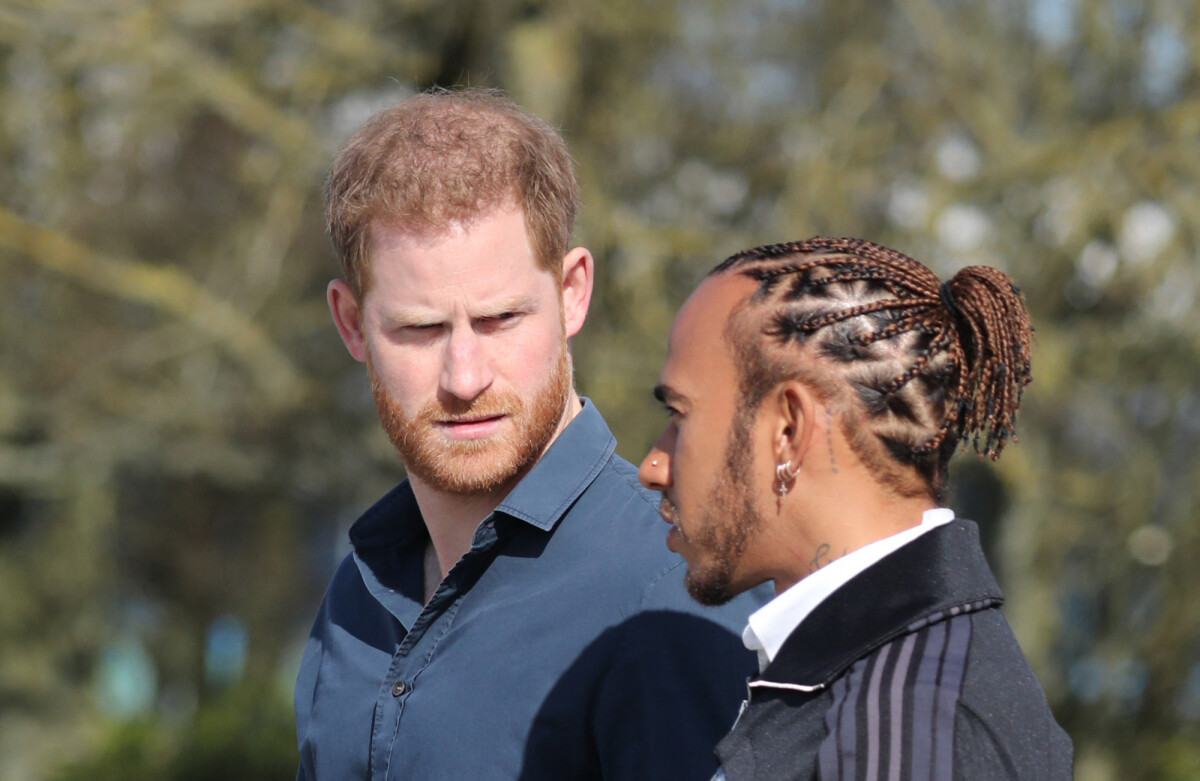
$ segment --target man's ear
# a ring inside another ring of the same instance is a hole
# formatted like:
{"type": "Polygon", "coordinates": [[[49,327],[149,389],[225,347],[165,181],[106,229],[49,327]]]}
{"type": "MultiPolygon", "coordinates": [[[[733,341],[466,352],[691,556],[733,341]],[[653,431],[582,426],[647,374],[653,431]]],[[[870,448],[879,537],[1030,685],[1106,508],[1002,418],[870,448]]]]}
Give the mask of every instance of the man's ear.
{"type": "Polygon", "coordinates": [[[366,361],[366,346],[363,332],[362,313],[359,303],[347,283],[340,279],[335,279],[327,286],[327,302],[337,329],[348,351],[358,361],[366,361]]]}
{"type": "Polygon", "coordinates": [[[815,414],[818,401],[810,386],[794,380],[783,382],[774,392],[773,399],[777,417],[772,434],[776,449],[777,463],[789,463],[791,471],[800,470],[811,448],[815,430],[815,414]]]}
{"type": "Polygon", "coordinates": [[[568,252],[563,258],[562,271],[562,298],[565,334],[569,338],[574,336],[583,326],[588,310],[593,287],[594,260],[590,252],[583,247],[576,247],[568,252]]]}

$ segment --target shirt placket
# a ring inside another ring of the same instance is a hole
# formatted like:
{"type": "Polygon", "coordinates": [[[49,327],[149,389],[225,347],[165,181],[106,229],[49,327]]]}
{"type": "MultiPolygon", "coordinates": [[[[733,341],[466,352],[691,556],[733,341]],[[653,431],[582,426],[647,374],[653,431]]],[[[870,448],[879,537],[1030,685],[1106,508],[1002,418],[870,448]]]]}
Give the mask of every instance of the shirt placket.
{"type": "MultiPolygon", "coordinates": [[[[378,694],[371,743],[371,778],[380,780],[402,777],[403,757],[397,755],[397,746],[404,744],[401,738],[406,717],[405,706],[419,683],[420,675],[433,659],[441,640],[451,627],[464,597],[494,556],[498,539],[494,513],[477,528],[471,547],[450,570],[396,649],[378,694]]],[[[416,718],[420,714],[407,714],[416,718]]]]}

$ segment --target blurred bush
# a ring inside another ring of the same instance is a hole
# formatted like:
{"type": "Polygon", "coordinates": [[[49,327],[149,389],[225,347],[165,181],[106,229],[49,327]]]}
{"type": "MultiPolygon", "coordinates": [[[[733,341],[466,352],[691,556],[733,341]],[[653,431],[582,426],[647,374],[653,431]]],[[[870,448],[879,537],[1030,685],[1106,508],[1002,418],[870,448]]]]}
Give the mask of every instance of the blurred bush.
{"type": "Polygon", "coordinates": [[[239,682],[287,679],[352,519],[401,476],[396,457],[378,429],[362,370],[347,357],[325,312],[324,286],[336,270],[322,227],[319,190],[335,146],[376,108],[430,85],[494,84],[563,129],[578,163],[586,201],[577,238],[597,256],[597,285],[589,322],[573,344],[579,387],[606,413],[624,455],[637,461],[664,422],[650,397],[673,313],[697,280],[722,257],[747,246],[820,234],[864,236],[910,253],[946,277],[969,262],[1001,266],[1024,287],[1036,328],[1034,377],[1019,420],[1020,443],[995,467],[964,458],[957,466],[954,505],[983,522],[990,555],[1009,597],[1006,609],[1080,755],[1079,779],[1185,778],[1200,743],[1200,590],[1190,563],[1200,555],[1200,323],[1195,316],[1200,273],[1200,94],[1195,53],[1200,14],[1190,3],[1122,0],[897,0],[696,0],[306,0],[48,0],[0,3],[0,719],[0,778],[30,781],[75,758],[67,773],[167,776],[225,761],[259,773],[283,763],[282,712],[244,723],[222,693],[239,682]],[[109,737],[87,753],[100,726],[109,737]]]}
{"type": "Polygon", "coordinates": [[[243,684],[197,710],[192,720],[173,723],[147,717],[113,723],[105,728],[97,746],[82,757],[51,773],[50,777],[56,781],[251,781],[291,780],[295,778],[297,763],[295,732],[290,705],[273,686],[243,684]]]}

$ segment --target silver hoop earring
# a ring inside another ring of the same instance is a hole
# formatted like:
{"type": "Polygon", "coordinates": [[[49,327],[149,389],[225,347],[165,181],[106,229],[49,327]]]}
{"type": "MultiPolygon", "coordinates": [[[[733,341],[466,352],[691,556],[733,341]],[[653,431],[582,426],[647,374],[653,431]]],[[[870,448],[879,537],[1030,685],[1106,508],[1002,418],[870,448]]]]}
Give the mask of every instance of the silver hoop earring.
{"type": "Polygon", "coordinates": [[[777,465],[775,474],[776,480],[775,491],[781,498],[788,493],[798,474],[798,468],[795,470],[790,469],[790,462],[784,461],[777,465]]]}

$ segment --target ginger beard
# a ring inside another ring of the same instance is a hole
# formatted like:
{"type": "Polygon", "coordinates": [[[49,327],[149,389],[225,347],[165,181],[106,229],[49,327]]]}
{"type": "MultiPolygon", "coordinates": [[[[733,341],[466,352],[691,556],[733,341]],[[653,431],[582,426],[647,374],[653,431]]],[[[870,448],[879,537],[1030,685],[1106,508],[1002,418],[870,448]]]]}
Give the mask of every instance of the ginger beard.
{"type": "Polygon", "coordinates": [[[741,409],[732,422],[726,448],[724,469],[709,492],[704,509],[690,533],[680,527],[678,509],[664,493],[660,507],[672,519],[686,543],[694,552],[689,560],[684,584],[692,598],[703,605],[714,606],[725,604],[738,594],[756,584],[743,584],[734,581],[734,571],[750,538],[760,525],[761,519],[749,486],[749,477],[753,472],[753,454],[749,437],[752,415],[748,421],[741,409]]]}
{"type": "Polygon", "coordinates": [[[435,399],[412,416],[406,415],[399,402],[389,394],[368,359],[367,365],[371,391],[383,429],[399,453],[408,473],[439,492],[463,495],[488,492],[501,487],[535,462],[554,435],[561,420],[571,391],[571,362],[565,341],[561,343],[557,361],[546,381],[533,398],[527,402],[514,392],[487,391],[469,402],[453,398],[448,405],[435,399]],[[495,436],[466,440],[451,440],[437,430],[436,421],[460,417],[507,415],[506,426],[495,436]]]}

